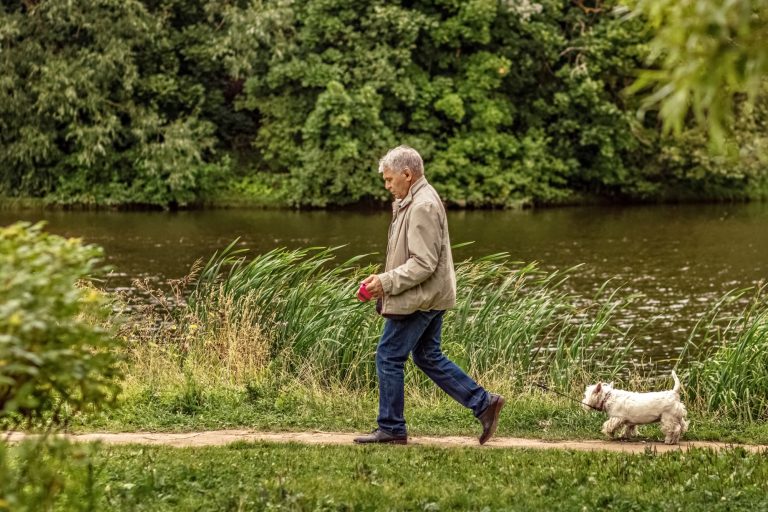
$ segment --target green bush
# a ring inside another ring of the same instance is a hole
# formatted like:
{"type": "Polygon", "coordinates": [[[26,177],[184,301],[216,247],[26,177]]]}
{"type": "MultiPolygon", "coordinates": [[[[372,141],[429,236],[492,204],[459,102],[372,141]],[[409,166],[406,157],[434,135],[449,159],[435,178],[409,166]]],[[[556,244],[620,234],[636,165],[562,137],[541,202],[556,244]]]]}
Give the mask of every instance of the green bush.
{"type": "Polygon", "coordinates": [[[96,477],[99,471],[94,462],[98,446],[91,444],[74,445],[62,439],[53,439],[46,442],[26,441],[17,445],[6,445],[0,442],[0,512],[35,512],[55,510],[78,511],[92,511],[103,510],[96,502],[101,498],[103,485],[96,485],[96,477]]]}
{"type": "Polygon", "coordinates": [[[110,402],[118,392],[118,357],[115,350],[118,342],[110,332],[99,326],[111,312],[107,298],[97,290],[81,282],[98,274],[102,250],[94,245],[85,245],[78,239],[67,239],[43,232],[42,224],[17,223],[0,230],[0,420],[21,420],[34,421],[44,419],[57,423],[63,419],[61,415],[88,407],[100,408],[110,402]]]}

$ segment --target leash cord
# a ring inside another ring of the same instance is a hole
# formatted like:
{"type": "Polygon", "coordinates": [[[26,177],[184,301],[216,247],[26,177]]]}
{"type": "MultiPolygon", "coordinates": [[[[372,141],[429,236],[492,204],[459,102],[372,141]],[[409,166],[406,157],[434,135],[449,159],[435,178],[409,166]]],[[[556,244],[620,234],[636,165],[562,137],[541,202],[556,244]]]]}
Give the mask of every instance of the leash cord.
{"type": "Polygon", "coordinates": [[[600,409],[584,402],[576,399],[570,396],[552,389],[545,385],[540,383],[533,383],[533,385],[542,389],[543,390],[548,391],[566,398],[573,401],[591,408],[598,411],[603,411],[600,409]]]}

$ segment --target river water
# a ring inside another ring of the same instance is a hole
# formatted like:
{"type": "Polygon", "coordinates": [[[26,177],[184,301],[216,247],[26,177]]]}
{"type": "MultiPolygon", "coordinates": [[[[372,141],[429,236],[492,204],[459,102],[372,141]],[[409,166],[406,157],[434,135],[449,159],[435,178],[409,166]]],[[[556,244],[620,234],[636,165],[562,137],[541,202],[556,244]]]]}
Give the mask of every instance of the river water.
{"type": "MultiPolygon", "coordinates": [[[[624,294],[641,293],[642,297],[620,313],[619,325],[652,323],[639,333],[635,344],[642,355],[661,360],[675,356],[697,319],[721,296],[733,289],[757,284],[768,276],[768,203],[715,205],[664,205],[620,207],[583,207],[513,211],[450,211],[449,216],[452,243],[474,242],[455,251],[455,260],[507,251],[513,261],[537,261],[544,270],[564,269],[581,264],[568,283],[573,292],[588,297],[609,278],[624,294]]],[[[236,238],[254,254],[278,247],[345,246],[338,251],[340,258],[372,252],[371,261],[382,262],[390,214],[387,208],[377,211],[318,211],[314,212],[239,210],[179,212],[77,212],[55,211],[0,212],[0,225],[18,220],[47,221],[49,231],[104,246],[108,262],[115,270],[106,284],[109,289],[130,288],[133,278],[147,277],[159,283],[184,276],[197,258],[207,258],[236,238]]]]}

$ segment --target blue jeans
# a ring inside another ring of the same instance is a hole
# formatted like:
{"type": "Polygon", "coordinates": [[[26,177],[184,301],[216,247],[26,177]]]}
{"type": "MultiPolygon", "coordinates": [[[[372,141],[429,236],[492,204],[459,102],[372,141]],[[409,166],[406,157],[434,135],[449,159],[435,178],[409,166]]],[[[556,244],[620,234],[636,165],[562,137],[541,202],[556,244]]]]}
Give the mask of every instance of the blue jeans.
{"type": "Polygon", "coordinates": [[[415,364],[446,393],[465,407],[471,409],[476,417],[484,411],[489,402],[489,394],[441,352],[441,334],[444,311],[434,310],[416,312],[399,319],[387,319],[376,353],[376,364],[379,383],[379,413],[377,421],[380,429],[393,435],[403,435],[407,433],[404,415],[404,367],[408,357],[412,353],[415,364]]]}

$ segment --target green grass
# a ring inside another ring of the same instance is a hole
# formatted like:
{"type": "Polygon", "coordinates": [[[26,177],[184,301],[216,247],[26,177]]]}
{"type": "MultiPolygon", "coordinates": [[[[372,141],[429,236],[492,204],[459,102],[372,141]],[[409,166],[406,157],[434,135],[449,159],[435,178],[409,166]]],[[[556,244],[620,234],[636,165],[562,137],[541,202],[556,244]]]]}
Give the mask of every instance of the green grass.
{"type": "MultiPolygon", "coordinates": [[[[8,449],[0,443],[0,512],[8,510],[675,510],[767,509],[768,458],[736,450],[634,455],[551,451],[246,444],[204,449],[177,449],[154,447],[49,447],[36,450],[25,445],[8,449]]],[[[377,397],[373,355],[382,320],[352,297],[358,280],[373,269],[355,267],[356,260],[332,267],[332,250],[274,251],[247,262],[230,247],[197,273],[175,284],[176,298],[147,290],[155,298],[118,325],[126,344],[123,390],[115,409],[71,418],[72,431],[190,431],[231,428],[283,431],[317,430],[364,433],[375,425],[377,397]],[[192,295],[184,296],[184,285],[195,285],[192,295]]],[[[606,284],[595,298],[574,297],[562,291],[563,273],[540,273],[535,266],[511,264],[498,255],[458,265],[460,302],[448,315],[444,337],[445,352],[487,388],[508,398],[497,435],[549,439],[597,439],[604,414],[583,411],[577,404],[531,386],[540,380],[578,399],[586,382],[615,378],[618,385],[635,390],[667,389],[669,377],[654,381],[632,371],[630,334],[611,325],[614,313],[629,301],[606,284]]],[[[764,288],[759,288],[742,315],[722,317],[720,307],[747,292],[727,293],[689,335],[687,348],[676,369],[683,378],[691,428],[684,439],[768,444],[768,425],[765,421],[767,312],[764,288]]],[[[406,412],[410,435],[479,435],[479,423],[409,364],[406,374],[406,412]]],[[[662,437],[657,425],[640,428],[640,439],[659,441],[662,437]]]]}
{"type": "Polygon", "coordinates": [[[309,446],[241,442],[225,447],[185,449],[139,446],[74,447],[74,455],[58,466],[60,490],[56,510],[129,510],[133,511],[252,510],[420,510],[521,510],[632,510],[674,511],[763,510],[768,506],[768,458],[736,449],[719,452],[699,449],[667,454],[630,454],[549,450],[407,447],[309,446]]]}
{"type": "Polygon", "coordinates": [[[0,211],[10,211],[12,212],[28,210],[41,210],[49,207],[49,205],[44,198],[20,198],[16,197],[0,196],[0,211]]]}
{"type": "MultiPolygon", "coordinates": [[[[180,432],[241,428],[265,431],[311,431],[366,432],[376,426],[377,396],[375,391],[358,391],[313,389],[296,382],[284,382],[282,388],[250,387],[223,389],[190,386],[163,390],[144,388],[134,395],[123,396],[117,408],[97,414],[76,417],[69,426],[72,431],[159,431],[180,432]]],[[[584,411],[575,403],[532,389],[491,388],[506,395],[508,403],[502,412],[497,435],[541,439],[604,439],[599,428],[605,419],[605,414],[584,411]]],[[[410,386],[406,399],[406,416],[410,435],[447,435],[478,436],[480,431],[479,424],[470,413],[436,388],[426,391],[410,386]]],[[[691,430],[684,436],[684,440],[711,440],[768,445],[768,423],[741,421],[732,417],[690,409],[691,430]]],[[[639,439],[659,442],[664,439],[657,425],[640,427],[639,439]]]]}

